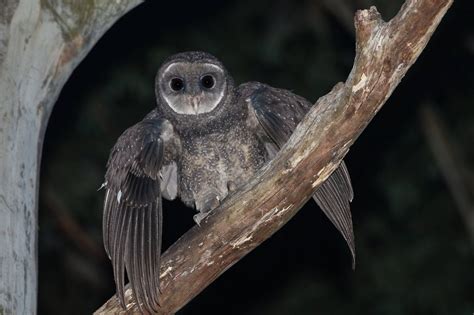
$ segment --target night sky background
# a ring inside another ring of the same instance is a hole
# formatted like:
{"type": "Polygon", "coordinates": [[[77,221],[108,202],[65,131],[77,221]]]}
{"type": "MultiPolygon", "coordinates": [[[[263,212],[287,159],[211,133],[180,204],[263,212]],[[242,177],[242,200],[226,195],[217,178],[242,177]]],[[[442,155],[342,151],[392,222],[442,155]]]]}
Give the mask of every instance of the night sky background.
{"type": "MultiPolygon", "coordinates": [[[[352,205],[357,251],[357,268],[353,272],[349,252],[341,236],[313,202],[309,202],[286,226],[230,269],[177,314],[472,314],[474,310],[474,226],[462,214],[464,209],[474,210],[474,2],[456,0],[425,50],[391,97],[353,146],[346,158],[356,195],[352,205]],[[431,125],[424,122],[433,117],[448,145],[435,155],[429,144],[440,142],[431,125]],[[461,173],[461,180],[448,180],[447,174],[461,173]],[[452,158],[456,163],[442,163],[452,158]]],[[[376,5],[386,21],[395,14],[403,1],[398,0],[198,1],[153,1],[149,0],[126,15],[111,28],[78,67],[65,86],[52,114],[46,135],[41,170],[39,240],[39,314],[90,314],[104,303],[115,291],[110,264],[103,249],[101,237],[101,216],[104,191],[96,191],[103,181],[108,153],[118,137],[125,129],[142,119],[155,105],[153,88],[155,72],[167,56],[181,51],[202,50],[214,54],[225,64],[237,83],[256,80],[290,90],[313,101],[328,92],[337,82],[345,80],[352,66],[354,54],[353,12],[376,5]]],[[[176,202],[164,202],[164,248],[193,226],[193,211],[176,202]]]]}

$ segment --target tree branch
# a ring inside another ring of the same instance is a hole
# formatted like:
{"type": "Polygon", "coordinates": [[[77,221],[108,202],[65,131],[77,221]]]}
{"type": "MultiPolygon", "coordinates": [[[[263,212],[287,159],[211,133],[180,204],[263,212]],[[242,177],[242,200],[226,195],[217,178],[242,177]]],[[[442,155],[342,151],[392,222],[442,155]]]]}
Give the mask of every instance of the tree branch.
{"type": "MultiPolygon", "coordinates": [[[[382,106],[426,45],[433,32],[451,4],[453,0],[407,0],[397,15],[389,22],[382,21],[375,7],[357,12],[355,17],[356,37],[356,54],[354,66],[346,82],[337,84],[330,93],[320,99],[300,124],[276,158],[270,163],[248,184],[224,202],[201,226],[192,228],[164,253],[161,274],[161,314],[175,313],[230,267],[283,226],[310,197],[315,190],[337,167],[355,140],[382,106]]],[[[118,300],[114,296],[94,314],[118,314],[121,310],[118,300]]],[[[138,312],[137,307],[131,299],[129,288],[126,293],[129,309],[138,312]]]]}

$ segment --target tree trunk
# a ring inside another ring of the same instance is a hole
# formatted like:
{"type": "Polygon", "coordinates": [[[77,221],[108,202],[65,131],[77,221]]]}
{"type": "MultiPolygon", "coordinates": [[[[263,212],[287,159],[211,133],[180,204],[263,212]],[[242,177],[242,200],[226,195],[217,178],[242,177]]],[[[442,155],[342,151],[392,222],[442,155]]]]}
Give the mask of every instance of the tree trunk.
{"type": "Polygon", "coordinates": [[[107,29],[119,18],[129,10],[141,2],[141,0],[94,1],[90,0],[78,1],[70,0],[0,0],[0,257],[0,315],[13,314],[36,314],[37,278],[37,233],[38,177],[43,138],[49,116],[62,87],[76,66],[107,29]]]}

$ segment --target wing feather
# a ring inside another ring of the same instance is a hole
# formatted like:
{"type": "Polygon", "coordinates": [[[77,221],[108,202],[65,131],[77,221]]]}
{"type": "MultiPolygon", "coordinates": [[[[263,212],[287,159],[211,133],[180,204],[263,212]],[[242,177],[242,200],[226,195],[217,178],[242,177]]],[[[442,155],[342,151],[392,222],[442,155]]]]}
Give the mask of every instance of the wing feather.
{"type": "Polygon", "coordinates": [[[164,163],[172,163],[178,152],[179,140],[172,130],[172,126],[168,121],[161,119],[147,119],[126,130],[118,140],[111,152],[107,166],[105,186],[107,190],[104,203],[103,222],[103,236],[105,249],[112,262],[118,297],[123,308],[126,308],[124,292],[124,274],[126,270],[132,289],[132,295],[141,312],[155,313],[159,304],[159,280],[162,228],[161,178],[160,173],[164,163]]]}
{"type": "Polygon", "coordinates": [[[355,268],[355,246],[352,219],[350,208],[350,201],[352,201],[353,195],[352,188],[350,185],[350,180],[347,175],[347,170],[344,162],[342,162],[339,168],[337,168],[329,178],[317,189],[313,195],[313,198],[325,214],[343,236],[350,250],[352,257],[352,267],[355,268]]]}
{"type": "MultiPolygon", "coordinates": [[[[269,158],[273,158],[275,154],[273,147],[281,148],[290,137],[297,125],[304,117],[311,107],[311,103],[287,90],[273,88],[267,85],[256,82],[251,82],[245,84],[240,87],[240,93],[248,103],[255,116],[257,128],[261,127],[265,133],[266,139],[270,139],[271,143],[264,143],[268,151],[269,158]]],[[[343,236],[349,248],[352,255],[353,266],[355,266],[355,249],[352,219],[350,209],[350,202],[353,198],[353,192],[349,174],[346,166],[344,162],[329,177],[315,192],[313,198],[328,218],[343,236]]]]}

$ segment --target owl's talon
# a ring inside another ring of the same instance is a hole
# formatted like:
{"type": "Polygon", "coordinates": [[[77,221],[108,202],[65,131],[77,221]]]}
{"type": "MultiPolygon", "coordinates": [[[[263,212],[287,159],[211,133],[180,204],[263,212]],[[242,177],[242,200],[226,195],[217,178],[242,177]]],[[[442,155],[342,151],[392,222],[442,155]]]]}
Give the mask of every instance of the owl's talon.
{"type": "Polygon", "coordinates": [[[227,183],[227,187],[229,192],[233,192],[237,190],[237,186],[234,181],[230,181],[227,183]]]}
{"type": "Polygon", "coordinates": [[[200,224],[202,221],[203,220],[208,216],[210,212],[199,212],[199,213],[193,216],[193,220],[195,221],[198,226],[200,226],[200,224]]]}

